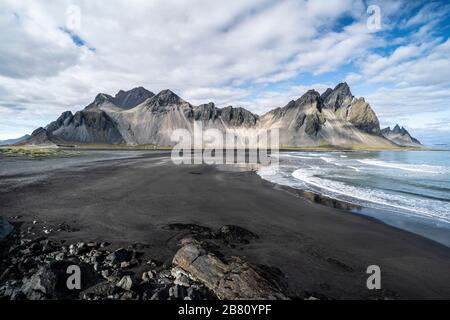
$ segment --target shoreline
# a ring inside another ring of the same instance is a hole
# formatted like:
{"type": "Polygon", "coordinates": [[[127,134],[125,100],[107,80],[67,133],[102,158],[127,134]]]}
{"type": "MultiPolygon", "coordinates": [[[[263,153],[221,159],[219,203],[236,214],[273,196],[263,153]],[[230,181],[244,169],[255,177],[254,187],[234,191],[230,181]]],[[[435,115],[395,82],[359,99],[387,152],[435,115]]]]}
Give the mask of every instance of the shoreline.
{"type": "Polygon", "coordinates": [[[409,230],[401,228],[394,224],[389,223],[373,215],[359,212],[361,211],[381,213],[390,213],[390,210],[383,210],[375,209],[333,198],[313,192],[294,188],[295,187],[281,185],[268,181],[266,182],[272,183],[275,187],[279,187],[289,193],[311,203],[327,207],[341,211],[346,214],[362,217],[374,222],[382,224],[391,228],[394,228],[402,232],[406,232],[445,248],[450,249],[450,245],[447,245],[431,238],[409,230]]]}
{"type": "Polygon", "coordinates": [[[254,172],[228,171],[205,165],[176,166],[161,160],[161,153],[155,154],[148,153],[138,157],[98,161],[93,164],[59,169],[52,172],[43,180],[0,195],[0,201],[5,209],[1,215],[5,217],[19,216],[23,228],[32,227],[38,233],[45,225],[49,228],[64,222],[79,230],[75,232],[51,232],[46,236],[55,241],[107,241],[119,246],[137,242],[145,243],[154,258],[169,263],[179,246],[179,240],[186,235],[185,231],[168,230],[165,226],[175,223],[188,223],[215,229],[225,225],[237,225],[259,236],[257,240],[231,247],[219,247],[222,254],[241,256],[254,263],[277,268],[283,273],[289,286],[288,295],[294,297],[309,295],[331,299],[370,299],[386,297],[404,299],[450,299],[450,290],[444,283],[449,283],[450,251],[447,247],[417,235],[390,226],[376,219],[310,202],[262,179],[254,172]],[[383,273],[383,291],[373,292],[365,287],[367,265],[379,264],[383,273]],[[40,220],[35,226],[32,222],[36,219],[40,220]]]}
{"type": "MultiPolygon", "coordinates": [[[[173,146],[168,146],[146,145],[148,144],[139,145],[117,144],[118,145],[110,144],[56,144],[52,146],[23,144],[18,144],[16,145],[0,145],[0,149],[5,148],[23,148],[48,149],[55,148],[71,150],[108,150],[131,151],[135,150],[142,151],[169,151],[173,149],[173,146]]],[[[418,147],[409,147],[395,146],[388,148],[382,148],[366,146],[296,146],[280,146],[277,151],[282,152],[296,151],[303,152],[342,152],[375,151],[449,151],[446,149],[438,149],[426,146],[418,147]]],[[[243,148],[235,147],[233,148],[224,148],[221,150],[227,150],[256,149],[254,148],[243,148]]],[[[195,150],[193,147],[191,150],[195,150]]]]}
{"type": "MultiPolygon", "coordinates": [[[[387,203],[383,207],[379,207],[379,202],[366,199],[351,195],[344,199],[338,198],[340,194],[338,190],[335,197],[331,194],[324,194],[317,190],[312,190],[304,189],[296,184],[292,185],[291,181],[284,179],[273,181],[269,176],[267,177],[263,174],[261,178],[285,189],[291,193],[299,196],[309,201],[323,205],[332,208],[344,210],[350,213],[374,219],[394,228],[415,234],[450,248],[450,230],[448,222],[420,216],[416,216],[408,214],[401,210],[397,211],[395,205],[391,209],[387,203]]],[[[333,152],[324,152],[330,154],[333,152]]],[[[321,153],[317,151],[314,153],[321,153]]]]}
{"type": "Polygon", "coordinates": [[[448,241],[445,243],[439,240],[439,238],[429,232],[427,234],[419,232],[424,228],[433,228],[440,233],[445,233],[444,228],[430,227],[432,223],[425,223],[423,219],[409,217],[410,223],[409,227],[405,226],[401,227],[399,226],[400,222],[395,218],[383,220],[382,216],[388,217],[391,214],[395,214],[395,212],[387,209],[377,209],[334,198],[318,193],[311,191],[295,188],[291,186],[275,183],[260,177],[261,179],[270,183],[276,188],[280,188],[293,195],[301,198],[306,201],[334,209],[343,211],[346,213],[364,217],[402,231],[410,233],[450,249],[450,242],[448,241]]]}

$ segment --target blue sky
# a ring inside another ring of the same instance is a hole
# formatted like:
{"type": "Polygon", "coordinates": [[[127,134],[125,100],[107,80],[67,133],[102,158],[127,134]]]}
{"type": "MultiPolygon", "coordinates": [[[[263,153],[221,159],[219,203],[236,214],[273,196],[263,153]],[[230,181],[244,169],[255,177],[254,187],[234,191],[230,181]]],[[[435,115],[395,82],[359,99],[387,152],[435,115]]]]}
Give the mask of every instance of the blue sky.
{"type": "Polygon", "coordinates": [[[260,114],[297,98],[310,88],[322,91],[343,81],[349,84],[354,95],[365,97],[378,114],[382,126],[402,124],[421,140],[432,143],[450,141],[450,5],[445,1],[406,1],[318,0],[312,1],[288,0],[208,1],[204,0],[176,1],[22,1],[0,0],[0,139],[14,138],[46,125],[65,110],[78,110],[90,103],[99,91],[111,94],[141,85],[154,92],[169,88],[194,104],[213,101],[219,106],[241,106],[260,114]],[[376,5],[380,14],[380,28],[373,28],[373,11],[367,12],[370,5],[376,5]]]}

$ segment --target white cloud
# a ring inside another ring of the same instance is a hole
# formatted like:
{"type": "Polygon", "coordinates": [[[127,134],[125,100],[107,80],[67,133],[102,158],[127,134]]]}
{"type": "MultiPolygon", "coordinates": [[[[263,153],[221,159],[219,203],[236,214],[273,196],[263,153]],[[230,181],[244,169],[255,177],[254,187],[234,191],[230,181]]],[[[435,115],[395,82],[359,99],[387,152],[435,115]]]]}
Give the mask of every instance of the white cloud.
{"type": "MultiPolygon", "coordinates": [[[[241,89],[261,86],[267,82],[277,82],[292,78],[303,72],[320,73],[337,68],[368,47],[369,36],[359,22],[340,31],[333,30],[336,21],[344,15],[356,17],[361,13],[366,14],[361,0],[305,1],[290,0],[282,1],[256,0],[243,1],[239,0],[215,1],[200,0],[155,2],[151,1],[75,1],[81,8],[81,25],[75,34],[89,45],[79,47],[61,28],[66,27],[66,11],[72,1],[22,1],[2,0],[0,11],[2,32],[0,36],[0,115],[4,122],[20,124],[24,131],[33,126],[44,125],[66,109],[75,110],[89,103],[97,92],[115,93],[120,89],[127,89],[141,85],[153,91],[170,88],[196,103],[214,101],[220,106],[232,103],[249,103],[248,97],[254,94],[253,89],[241,89]],[[319,56],[310,53],[318,50],[319,56]],[[96,48],[93,53],[88,47],[96,48]]],[[[267,105],[274,105],[275,97],[271,102],[266,99],[267,105]]]]}
{"type": "Polygon", "coordinates": [[[389,57],[369,57],[362,68],[362,74],[354,76],[373,84],[382,84],[382,86],[365,97],[371,103],[383,122],[387,122],[389,118],[403,117],[405,122],[409,122],[417,127],[421,120],[412,117],[416,114],[421,114],[429,112],[434,112],[448,111],[450,107],[450,59],[450,40],[430,49],[422,50],[423,48],[413,46],[401,47],[393,52],[389,57]]]}
{"type": "MultiPolygon", "coordinates": [[[[446,96],[438,97],[440,86],[450,79],[448,64],[449,42],[433,47],[434,42],[425,43],[432,31],[426,22],[433,10],[419,12],[415,18],[403,21],[402,28],[420,27],[413,39],[394,39],[402,45],[390,55],[371,54],[372,49],[387,45],[381,34],[368,32],[365,25],[366,5],[362,0],[316,0],[312,1],[290,0],[238,0],[216,1],[203,0],[131,1],[24,1],[0,0],[0,139],[14,131],[21,134],[49,122],[66,110],[74,111],[88,104],[98,92],[114,94],[119,90],[142,86],[155,92],[168,87],[189,101],[198,104],[213,101],[220,107],[231,104],[246,107],[255,112],[263,113],[271,108],[285,105],[289,100],[299,98],[309,87],[285,84],[276,90],[272,86],[305,74],[322,75],[334,71],[339,71],[342,66],[358,62],[359,72],[350,71],[346,79],[353,83],[371,83],[385,88],[371,94],[370,101],[381,113],[389,114],[390,102],[382,95],[398,97],[397,107],[403,107],[411,103],[418,109],[422,96],[407,87],[421,88],[426,87],[434,92],[433,101],[442,108],[446,96]],[[87,45],[76,45],[68,34],[61,30],[66,24],[66,10],[70,4],[79,4],[81,11],[81,24],[76,33],[87,45]],[[345,24],[341,18],[350,18],[345,24]]],[[[408,2],[374,1],[382,8],[383,26],[386,30],[395,27],[397,12],[414,6],[408,2]]],[[[335,86],[327,80],[311,80],[335,86]]],[[[312,88],[325,89],[318,82],[312,88]]]]}
{"type": "Polygon", "coordinates": [[[0,75],[15,78],[24,78],[56,75],[61,71],[78,64],[82,51],[75,50],[76,46],[67,35],[61,32],[58,27],[41,6],[37,5],[33,2],[29,2],[27,6],[21,6],[14,2],[7,2],[5,7],[0,9],[0,44],[0,75]]]}
{"type": "MultiPolygon", "coordinates": [[[[424,119],[427,119],[426,130],[441,128],[440,114],[449,115],[450,107],[450,39],[435,35],[441,30],[439,26],[450,11],[450,5],[443,3],[431,3],[423,5],[415,14],[405,17],[398,13],[396,26],[401,30],[401,37],[394,38],[387,44],[398,46],[391,52],[370,53],[365,57],[357,61],[359,72],[348,73],[346,80],[350,83],[373,88],[366,98],[376,111],[380,118],[382,124],[391,125],[397,122],[402,122],[412,128],[424,130],[424,119]]],[[[405,4],[406,8],[399,13],[412,12],[412,8],[418,9],[418,4],[405,4]]]]}
{"type": "Polygon", "coordinates": [[[415,45],[404,46],[397,48],[390,56],[370,55],[362,66],[362,74],[367,82],[372,83],[392,83],[403,86],[423,85],[449,83],[450,81],[450,61],[448,58],[450,55],[450,39],[445,42],[440,44],[432,43],[428,43],[416,46],[415,45]]]}
{"type": "Polygon", "coordinates": [[[359,24],[354,24],[346,28],[340,33],[333,32],[312,41],[297,55],[290,68],[309,71],[314,74],[318,74],[339,69],[339,67],[350,62],[368,51],[368,49],[381,45],[377,39],[366,27],[364,23],[359,24]]]}
{"type": "Polygon", "coordinates": [[[437,85],[425,85],[421,86],[417,86],[394,88],[381,88],[371,94],[367,95],[366,100],[370,102],[377,112],[382,117],[407,116],[417,113],[434,112],[448,110],[450,98],[450,91],[447,86],[437,85]]]}
{"type": "Polygon", "coordinates": [[[431,2],[426,4],[413,16],[406,20],[402,27],[407,28],[423,25],[427,25],[431,23],[434,25],[437,22],[445,18],[450,10],[450,5],[437,2],[431,2]]]}
{"type": "Polygon", "coordinates": [[[257,94],[250,100],[237,100],[233,102],[233,105],[243,107],[257,114],[261,115],[272,109],[285,106],[289,101],[298,99],[300,97],[310,89],[314,89],[321,93],[329,87],[333,87],[336,85],[332,84],[315,83],[308,86],[302,85],[298,85],[290,86],[281,90],[264,90],[257,94]]]}
{"type": "Polygon", "coordinates": [[[205,103],[212,102],[219,106],[224,106],[229,105],[234,103],[240,99],[244,98],[249,95],[251,91],[243,89],[238,89],[230,87],[212,88],[214,87],[198,87],[200,88],[188,89],[181,92],[181,97],[190,97],[189,102],[195,104],[201,104],[205,103]],[[215,101],[210,100],[212,96],[215,97],[215,101]]]}

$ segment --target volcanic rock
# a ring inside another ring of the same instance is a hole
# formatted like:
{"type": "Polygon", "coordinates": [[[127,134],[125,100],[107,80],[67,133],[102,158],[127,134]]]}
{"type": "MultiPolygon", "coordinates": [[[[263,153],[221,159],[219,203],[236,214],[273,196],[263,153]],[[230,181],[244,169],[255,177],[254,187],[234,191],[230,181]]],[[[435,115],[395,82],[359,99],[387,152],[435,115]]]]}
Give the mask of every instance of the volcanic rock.
{"type": "Polygon", "coordinates": [[[279,287],[275,286],[273,281],[264,277],[264,272],[257,267],[246,261],[237,257],[231,257],[225,261],[218,258],[215,254],[208,252],[198,245],[194,244],[189,244],[182,247],[176,254],[173,260],[173,264],[181,268],[185,271],[194,279],[205,285],[216,295],[221,299],[288,299],[281,291],[279,287]]]}

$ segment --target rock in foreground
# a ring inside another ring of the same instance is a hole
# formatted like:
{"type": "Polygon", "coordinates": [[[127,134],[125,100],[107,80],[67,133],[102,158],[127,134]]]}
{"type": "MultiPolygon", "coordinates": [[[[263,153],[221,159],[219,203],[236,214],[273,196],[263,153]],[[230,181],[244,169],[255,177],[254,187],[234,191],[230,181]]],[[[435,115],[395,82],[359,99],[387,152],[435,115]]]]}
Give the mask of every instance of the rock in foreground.
{"type": "Polygon", "coordinates": [[[203,284],[221,299],[233,300],[234,299],[288,299],[281,291],[280,287],[273,281],[265,276],[266,272],[238,257],[231,257],[224,261],[218,258],[215,254],[208,252],[196,243],[189,243],[181,248],[174,257],[173,264],[179,267],[185,271],[194,279],[203,284]]]}

